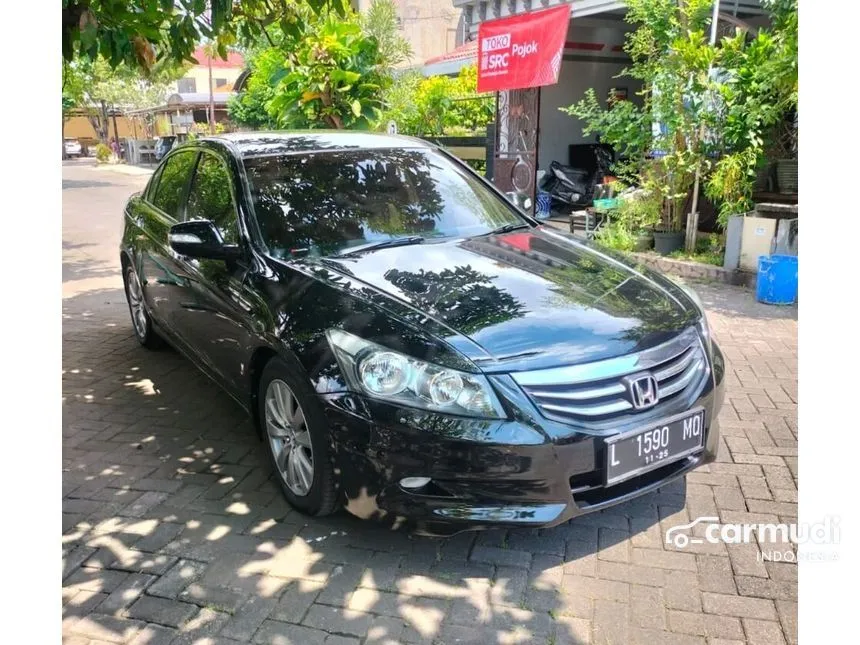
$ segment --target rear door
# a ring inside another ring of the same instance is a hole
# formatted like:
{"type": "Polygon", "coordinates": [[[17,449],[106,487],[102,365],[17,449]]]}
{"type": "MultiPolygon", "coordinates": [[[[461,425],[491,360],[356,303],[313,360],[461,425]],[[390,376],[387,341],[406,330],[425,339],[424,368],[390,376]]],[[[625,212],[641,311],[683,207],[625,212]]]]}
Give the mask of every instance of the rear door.
{"type": "Polygon", "coordinates": [[[137,208],[136,216],[140,221],[140,231],[136,246],[140,249],[137,270],[144,288],[144,295],[151,314],[158,325],[172,336],[177,337],[176,312],[180,302],[187,297],[189,282],[180,258],[169,248],[168,235],[170,227],[184,218],[184,205],[188,187],[198,152],[194,149],[180,151],[168,157],[159,169],[152,183],[137,208]]]}

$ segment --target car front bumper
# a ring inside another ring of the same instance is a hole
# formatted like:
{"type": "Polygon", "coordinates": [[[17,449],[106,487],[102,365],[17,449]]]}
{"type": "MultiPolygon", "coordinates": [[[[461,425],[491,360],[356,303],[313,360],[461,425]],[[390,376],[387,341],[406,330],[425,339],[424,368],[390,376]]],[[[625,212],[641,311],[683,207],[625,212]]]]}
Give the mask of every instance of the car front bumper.
{"type": "Polygon", "coordinates": [[[705,411],[705,434],[702,450],[611,486],[603,486],[606,438],[637,428],[657,427],[662,417],[631,421],[609,432],[594,433],[585,428],[574,428],[545,418],[516,386],[510,387],[501,379],[493,382],[516,413],[511,421],[469,420],[388,405],[353,394],[329,394],[322,397],[331,428],[335,465],[346,509],[360,517],[383,519],[391,523],[414,522],[420,532],[439,535],[492,527],[550,527],[577,516],[614,506],[667,485],[700,465],[716,460],[719,442],[718,413],[724,397],[724,358],[714,343],[711,374],[694,401],[679,401],[674,409],[661,411],[663,417],[701,406],[705,411]],[[404,477],[430,477],[432,482],[419,490],[408,490],[399,485],[404,477]]]}

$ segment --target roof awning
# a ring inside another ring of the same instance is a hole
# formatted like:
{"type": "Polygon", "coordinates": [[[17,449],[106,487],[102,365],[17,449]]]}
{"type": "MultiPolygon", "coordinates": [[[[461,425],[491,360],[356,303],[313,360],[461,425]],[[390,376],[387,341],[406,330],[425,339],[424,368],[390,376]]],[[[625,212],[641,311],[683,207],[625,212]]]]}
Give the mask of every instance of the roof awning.
{"type": "Polygon", "coordinates": [[[457,75],[461,69],[475,63],[477,59],[477,41],[475,40],[464,44],[445,54],[431,58],[426,60],[422,69],[423,76],[448,75],[457,75]]]}

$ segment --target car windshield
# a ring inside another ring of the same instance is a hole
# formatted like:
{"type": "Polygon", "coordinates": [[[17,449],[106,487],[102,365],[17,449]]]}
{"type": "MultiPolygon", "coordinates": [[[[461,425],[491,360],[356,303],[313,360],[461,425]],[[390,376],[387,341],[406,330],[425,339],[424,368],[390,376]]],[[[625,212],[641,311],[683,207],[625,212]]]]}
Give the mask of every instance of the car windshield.
{"type": "Polygon", "coordinates": [[[507,224],[526,224],[513,207],[444,155],[431,149],[385,149],[334,151],[248,158],[244,161],[255,213],[264,241],[273,255],[283,257],[298,253],[320,256],[339,254],[352,248],[407,236],[420,236],[428,240],[480,235],[507,224]]]}

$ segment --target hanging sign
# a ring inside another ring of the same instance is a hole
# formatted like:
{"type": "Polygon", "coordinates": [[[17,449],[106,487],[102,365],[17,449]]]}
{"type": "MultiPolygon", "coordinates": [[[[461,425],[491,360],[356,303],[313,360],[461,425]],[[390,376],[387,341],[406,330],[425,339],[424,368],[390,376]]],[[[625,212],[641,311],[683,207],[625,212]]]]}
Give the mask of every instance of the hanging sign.
{"type": "Polygon", "coordinates": [[[478,75],[477,92],[486,92],[538,87],[557,83],[570,17],[570,5],[560,7],[517,15],[480,24],[478,32],[478,75]]]}

